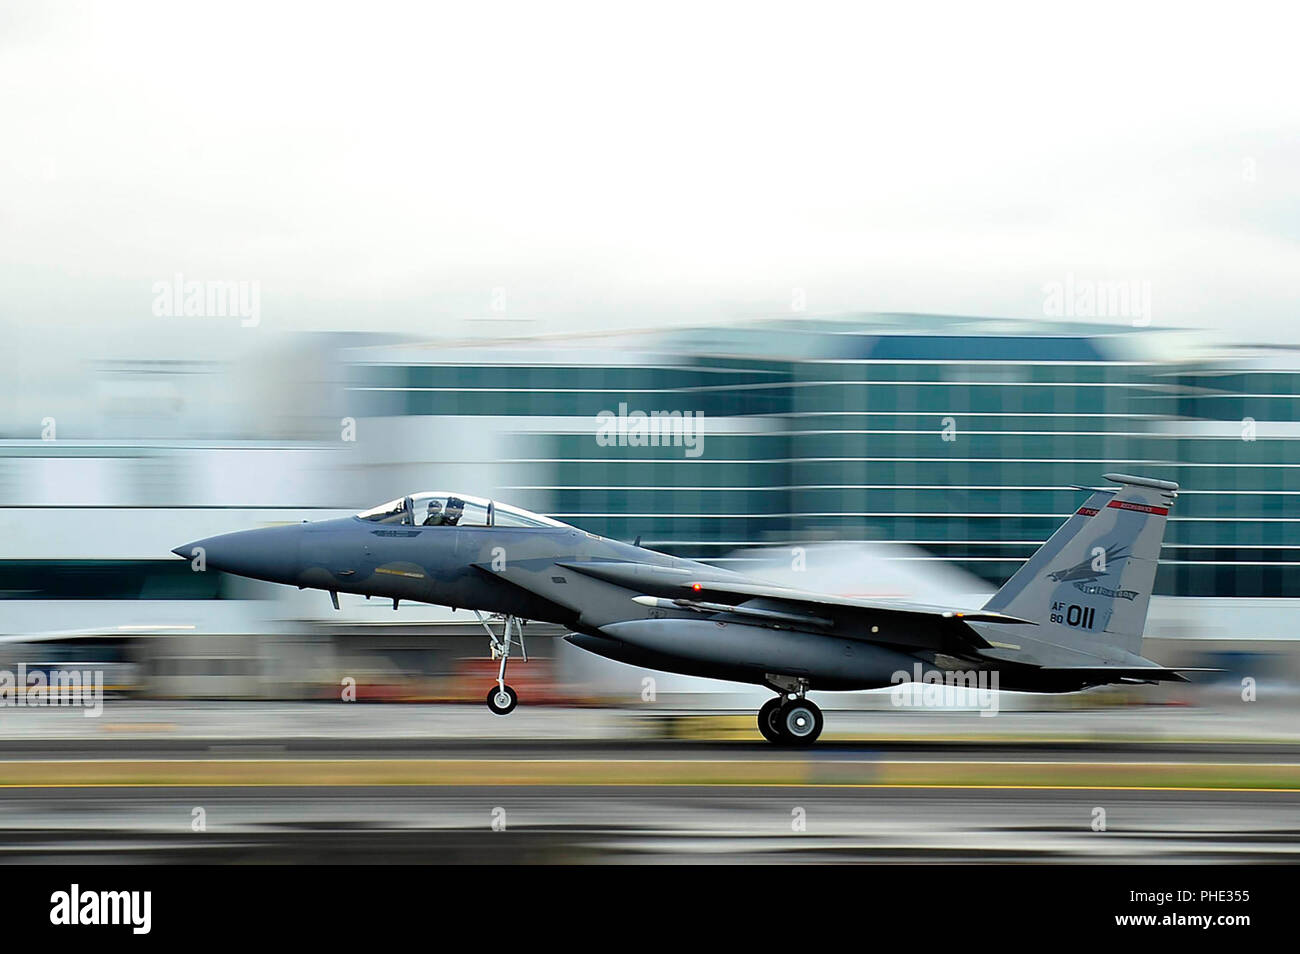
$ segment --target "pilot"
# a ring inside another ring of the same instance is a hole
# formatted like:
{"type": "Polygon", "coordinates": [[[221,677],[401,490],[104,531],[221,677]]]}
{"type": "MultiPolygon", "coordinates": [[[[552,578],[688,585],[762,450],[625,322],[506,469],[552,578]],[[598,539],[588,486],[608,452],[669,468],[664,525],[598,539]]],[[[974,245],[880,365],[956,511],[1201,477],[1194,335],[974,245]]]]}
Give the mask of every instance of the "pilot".
{"type": "Polygon", "coordinates": [[[444,517],[441,502],[437,500],[428,501],[427,514],[423,522],[422,526],[437,526],[444,524],[444,517]]]}
{"type": "Polygon", "coordinates": [[[463,514],[464,507],[464,503],[461,499],[454,497],[449,497],[443,519],[446,525],[456,525],[463,514]]]}

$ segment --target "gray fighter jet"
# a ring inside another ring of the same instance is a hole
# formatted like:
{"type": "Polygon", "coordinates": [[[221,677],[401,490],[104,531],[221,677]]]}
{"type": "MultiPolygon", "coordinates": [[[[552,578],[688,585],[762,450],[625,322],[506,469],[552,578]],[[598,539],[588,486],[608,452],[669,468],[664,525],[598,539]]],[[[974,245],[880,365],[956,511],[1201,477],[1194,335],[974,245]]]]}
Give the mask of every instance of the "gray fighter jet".
{"type": "Polygon", "coordinates": [[[513,645],[522,645],[522,620],[548,621],[569,628],[568,642],[600,656],[658,670],[763,685],[777,694],[759,710],[758,727],[775,744],[810,745],[823,729],[821,710],[805,696],[809,690],[860,690],[894,685],[925,667],[926,673],[997,672],[999,689],[1064,693],[1102,684],[1186,681],[1182,674],[1140,656],[1143,629],[1168,513],[1179,485],[1150,478],[1106,474],[1116,487],[1097,490],[982,608],[974,610],[847,597],[762,582],[744,575],[605,538],[499,502],[456,493],[418,492],[351,517],[223,534],[175,548],[187,560],[201,555],[207,567],[247,577],[327,591],[337,609],[339,592],[420,602],[473,610],[484,623],[500,671],[486,703],[497,715],[512,712],[518,697],[505,680],[513,645]],[[499,637],[482,618],[483,612],[504,619],[499,637]]]}

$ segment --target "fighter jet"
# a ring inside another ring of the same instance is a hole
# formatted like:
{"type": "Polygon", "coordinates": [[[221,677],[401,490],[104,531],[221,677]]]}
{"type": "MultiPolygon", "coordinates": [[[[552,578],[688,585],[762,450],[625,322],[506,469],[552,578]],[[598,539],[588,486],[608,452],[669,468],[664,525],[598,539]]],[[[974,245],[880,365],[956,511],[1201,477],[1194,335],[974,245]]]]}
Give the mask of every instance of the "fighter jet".
{"type": "Polygon", "coordinates": [[[473,610],[485,626],[499,675],[485,698],[490,711],[504,716],[515,708],[519,697],[506,680],[507,666],[526,620],[546,621],[568,628],[567,641],[597,655],[652,669],[766,686],[776,695],[758,710],[758,729],[769,742],[809,746],[822,732],[824,719],[809,690],[863,690],[895,685],[914,672],[997,672],[999,689],[1064,693],[1104,684],[1186,681],[1181,669],[1165,668],[1139,654],[1168,512],[1178,494],[1176,482],[1108,473],[1115,487],[1092,489],[1085,502],[982,608],[974,609],[850,597],[767,583],[724,569],[610,539],[498,501],[449,492],[417,492],[350,517],[229,533],[188,543],[172,551],[187,560],[201,556],[208,568],[266,581],[327,591],[337,609],[339,592],[391,599],[395,610],[405,600],[473,610]],[[498,637],[484,615],[504,621],[498,637]]]}

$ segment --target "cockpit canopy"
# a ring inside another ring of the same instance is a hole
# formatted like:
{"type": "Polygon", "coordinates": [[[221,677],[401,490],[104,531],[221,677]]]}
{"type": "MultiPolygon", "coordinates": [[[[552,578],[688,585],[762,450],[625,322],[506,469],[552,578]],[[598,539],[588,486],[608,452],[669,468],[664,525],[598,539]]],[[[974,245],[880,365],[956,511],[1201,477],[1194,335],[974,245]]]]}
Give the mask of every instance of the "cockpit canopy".
{"type": "Polygon", "coordinates": [[[360,519],[383,524],[415,526],[487,526],[521,528],[563,527],[568,525],[544,516],[484,498],[451,492],[434,491],[411,494],[357,514],[360,519]]]}

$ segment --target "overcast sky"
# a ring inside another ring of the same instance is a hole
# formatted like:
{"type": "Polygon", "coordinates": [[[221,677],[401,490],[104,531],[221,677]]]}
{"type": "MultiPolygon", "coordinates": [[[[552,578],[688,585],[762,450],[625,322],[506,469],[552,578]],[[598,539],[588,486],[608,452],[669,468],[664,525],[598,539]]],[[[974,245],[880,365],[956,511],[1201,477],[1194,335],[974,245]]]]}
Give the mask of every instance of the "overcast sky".
{"type": "Polygon", "coordinates": [[[156,328],[151,286],[172,278],[259,281],[262,328],[364,328],[463,333],[476,317],[520,318],[519,329],[613,328],[786,312],[800,293],[809,313],[892,309],[1041,318],[1047,282],[1149,281],[1152,325],[1203,325],[1256,341],[1296,341],[1300,235],[1300,94],[1292,19],[1261,5],[1135,9],[1129,3],[1009,6],[646,3],[418,4],[30,4],[9,0],[0,12],[0,314],[26,331],[71,323],[118,335],[156,328]]]}

